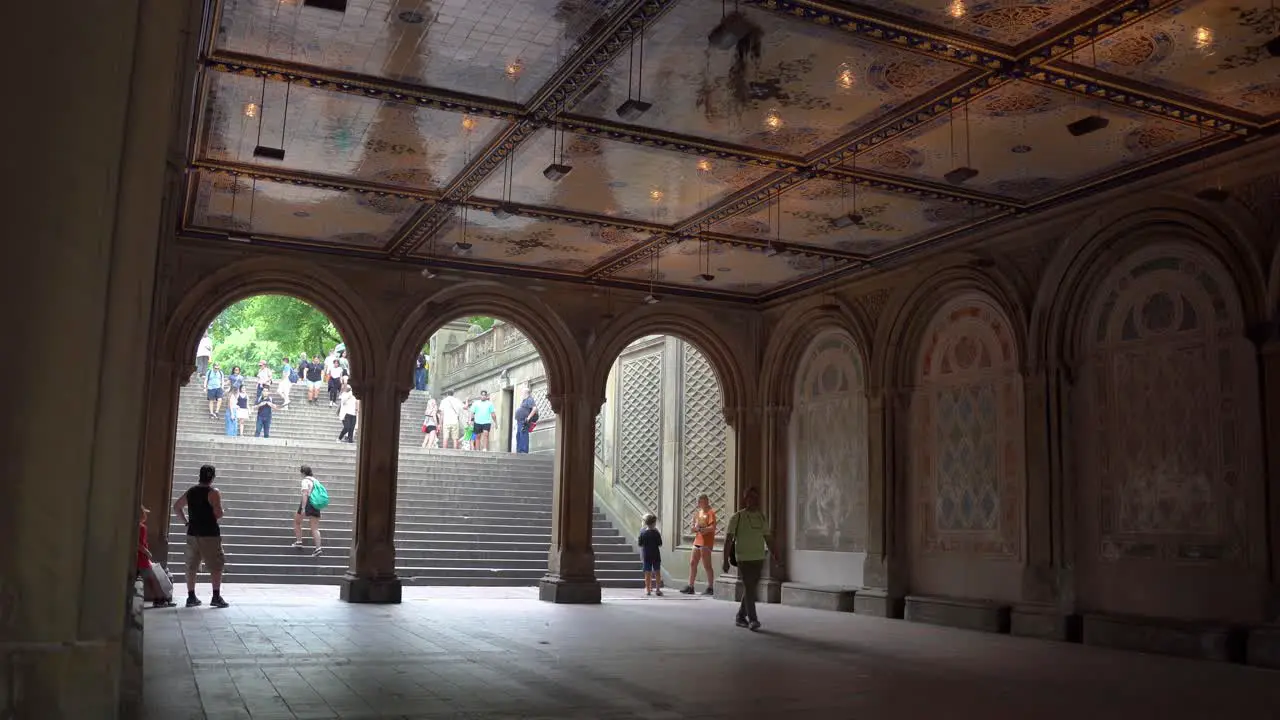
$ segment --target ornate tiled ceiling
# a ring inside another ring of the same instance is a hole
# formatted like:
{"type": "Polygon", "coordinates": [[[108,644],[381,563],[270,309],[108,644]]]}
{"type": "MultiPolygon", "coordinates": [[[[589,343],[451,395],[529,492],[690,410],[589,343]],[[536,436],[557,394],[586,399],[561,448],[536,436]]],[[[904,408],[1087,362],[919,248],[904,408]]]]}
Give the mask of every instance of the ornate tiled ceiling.
{"type": "Polygon", "coordinates": [[[1268,0],[992,0],[888,0],[873,3],[795,0],[211,0],[182,232],[190,236],[322,250],[454,268],[572,280],[748,301],[775,298],[836,274],[939,246],[962,233],[1205,156],[1280,127],[1280,60],[1265,48],[1280,32],[1280,11],[1268,0]],[[737,31],[726,49],[711,46],[707,35],[722,22],[737,31]],[[1066,126],[1088,116],[1101,128],[1076,137],[1066,126]],[[623,119],[617,108],[632,98],[652,105],[623,119]],[[543,176],[551,163],[571,168],[560,180],[543,176]]]}

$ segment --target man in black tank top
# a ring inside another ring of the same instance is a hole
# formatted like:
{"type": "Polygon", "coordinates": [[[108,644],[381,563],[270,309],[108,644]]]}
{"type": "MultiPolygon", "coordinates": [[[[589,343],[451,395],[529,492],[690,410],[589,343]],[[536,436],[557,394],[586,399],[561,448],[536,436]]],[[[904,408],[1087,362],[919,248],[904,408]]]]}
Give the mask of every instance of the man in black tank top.
{"type": "Polygon", "coordinates": [[[224,516],[220,492],[211,486],[216,474],[213,465],[204,465],[200,468],[198,484],[188,489],[174,504],[174,509],[187,528],[186,563],[186,581],[188,592],[186,608],[202,605],[195,592],[196,580],[202,562],[210,573],[212,588],[211,606],[218,608],[228,607],[228,603],[221,596],[220,589],[225,560],[218,521],[224,516]]]}

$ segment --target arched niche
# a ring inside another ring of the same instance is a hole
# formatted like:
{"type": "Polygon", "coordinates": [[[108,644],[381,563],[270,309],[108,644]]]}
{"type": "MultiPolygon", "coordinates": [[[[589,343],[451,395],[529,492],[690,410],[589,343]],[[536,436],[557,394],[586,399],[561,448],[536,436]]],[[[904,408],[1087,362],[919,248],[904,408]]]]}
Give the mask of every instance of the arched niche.
{"type": "Polygon", "coordinates": [[[1072,336],[1065,340],[1078,359],[1069,408],[1069,466],[1077,494],[1076,520],[1077,600],[1084,611],[1244,621],[1261,620],[1265,581],[1265,510],[1256,355],[1245,335],[1245,315],[1236,281],[1219,260],[1194,243],[1162,243],[1133,251],[1100,275],[1078,317],[1069,318],[1072,336]]]}
{"type": "Polygon", "coordinates": [[[789,575],[792,582],[862,586],[868,527],[868,408],[863,354],[849,333],[830,327],[819,332],[800,355],[792,388],[790,420],[788,424],[789,476],[787,500],[788,520],[789,575]]]}
{"type": "Polygon", "coordinates": [[[1017,337],[1005,312],[988,294],[969,290],[936,307],[916,344],[908,389],[907,428],[899,440],[906,471],[905,537],[909,555],[909,582],[912,593],[1007,600],[1019,599],[1025,542],[1025,504],[1026,488],[1023,393],[1017,337]]]}

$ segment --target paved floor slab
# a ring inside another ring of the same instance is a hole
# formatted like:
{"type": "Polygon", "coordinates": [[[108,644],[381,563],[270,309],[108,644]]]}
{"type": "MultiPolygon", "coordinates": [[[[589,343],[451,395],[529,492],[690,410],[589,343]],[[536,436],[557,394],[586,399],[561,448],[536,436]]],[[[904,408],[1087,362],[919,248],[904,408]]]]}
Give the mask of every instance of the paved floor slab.
{"type": "Polygon", "coordinates": [[[1154,717],[1169,720],[1227,717],[1280,718],[1280,675],[1277,671],[1124,652],[777,605],[761,606],[762,632],[752,633],[732,625],[733,607],[725,602],[676,594],[648,598],[635,591],[608,591],[601,606],[559,606],[536,601],[537,588],[406,588],[402,606],[341,604],[333,587],[259,586],[227,589],[232,608],[146,611],[145,716],[157,720],[291,720],[307,718],[544,718],[610,720],[633,718],[776,718],[798,714],[813,718],[1038,720],[1154,717]]]}

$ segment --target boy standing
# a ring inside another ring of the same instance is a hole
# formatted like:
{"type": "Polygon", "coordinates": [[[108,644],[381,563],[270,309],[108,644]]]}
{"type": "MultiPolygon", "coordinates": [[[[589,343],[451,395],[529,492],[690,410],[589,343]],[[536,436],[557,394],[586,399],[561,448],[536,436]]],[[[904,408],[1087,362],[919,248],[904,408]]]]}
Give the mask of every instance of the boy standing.
{"type": "Polygon", "coordinates": [[[645,527],[641,531],[638,538],[638,544],[641,550],[646,595],[656,594],[658,597],[663,595],[661,588],[661,557],[662,537],[656,526],[657,518],[655,514],[650,513],[645,515],[644,520],[645,527]]]}

